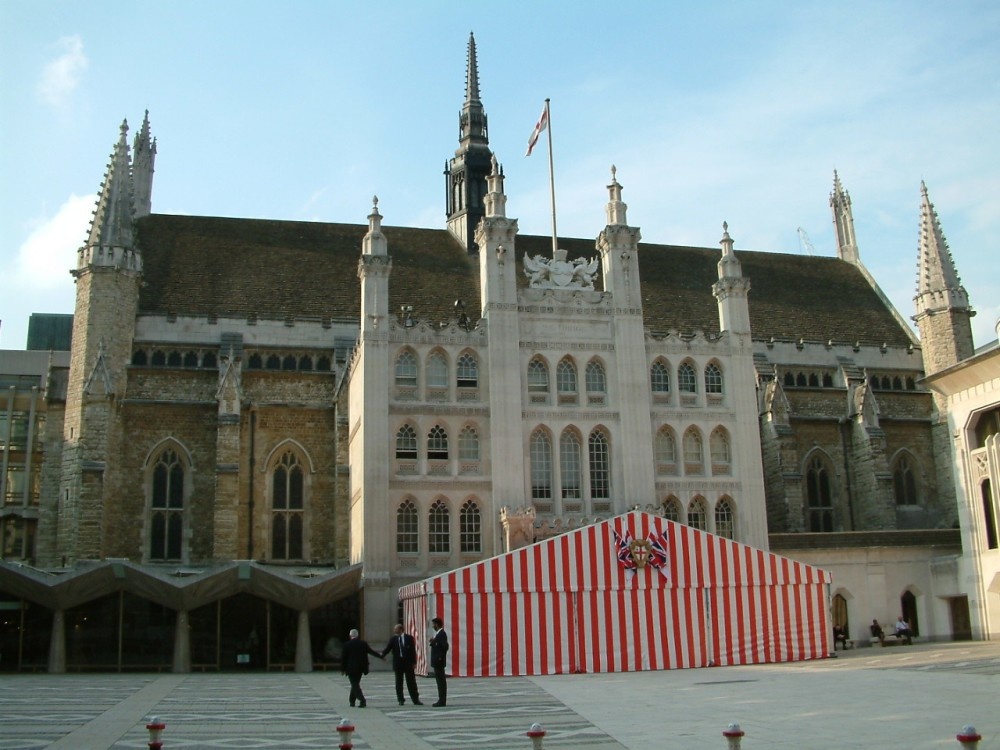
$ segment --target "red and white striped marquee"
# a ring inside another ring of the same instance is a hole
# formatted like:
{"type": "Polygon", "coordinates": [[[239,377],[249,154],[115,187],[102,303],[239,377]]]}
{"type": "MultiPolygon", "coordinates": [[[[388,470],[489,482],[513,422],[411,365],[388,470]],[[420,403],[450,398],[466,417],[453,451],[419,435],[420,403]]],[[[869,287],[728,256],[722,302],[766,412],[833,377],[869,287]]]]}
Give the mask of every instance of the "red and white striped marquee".
{"type": "MultiPolygon", "coordinates": [[[[667,669],[793,661],[826,657],[830,653],[829,572],[636,510],[400,589],[407,632],[424,633],[430,617],[442,617],[450,640],[449,673],[456,676],[527,675],[667,669]]],[[[426,639],[418,638],[418,672],[426,674],[426,639]]]]}

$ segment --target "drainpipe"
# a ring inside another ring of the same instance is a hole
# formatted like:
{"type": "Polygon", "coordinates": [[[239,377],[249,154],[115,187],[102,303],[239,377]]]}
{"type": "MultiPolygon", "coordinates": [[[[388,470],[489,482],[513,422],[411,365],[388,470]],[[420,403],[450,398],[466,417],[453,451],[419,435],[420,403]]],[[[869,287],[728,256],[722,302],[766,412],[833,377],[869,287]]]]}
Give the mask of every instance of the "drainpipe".
{"type": "Polygon", "coordinates": [[[254,492],[255,458],[255,435],[256,413],[254,409],[250,410],[250,418],[249,454],[248,501],[248,529],[247,552],[247,559],[251,561],[254,557],[254,546],[253,542],[254,532],[254,492]]]}

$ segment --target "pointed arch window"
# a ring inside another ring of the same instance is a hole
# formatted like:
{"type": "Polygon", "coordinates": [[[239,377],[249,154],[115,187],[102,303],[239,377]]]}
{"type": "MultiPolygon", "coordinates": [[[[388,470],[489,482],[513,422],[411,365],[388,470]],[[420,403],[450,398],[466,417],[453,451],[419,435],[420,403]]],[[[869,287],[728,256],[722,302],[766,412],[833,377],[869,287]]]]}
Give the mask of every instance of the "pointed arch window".
{"type": "Polygon", "coordinates": [[[663,500],[661,508],[661,514],[665,519],[676,522],[680,522],[681,514],[681,506],[679,501],[675,496],[670,496],[663,500]]]}
{"type": "Polygon", "coordinates": [[[732,502],[728,498],[724,497],[717,502],[715,510],[715,533],[720,536],[730,539],[734,539],[734,514],[732,502]]]}
{"type": "Polygon", "coordinates": [[[563,499],[580,499],[582,495],[582,455],[580,438],[574,431],[566,430],[560,438],[560,458],[561,492],[563,499]]]}
{"type": "Polygon", "coordinates": [[[397,356],[395,364],[395,381],[397,386],[402,387],[414,388],[417,384],[417,361],[415,355],[410,350],[405,350],[397,356]]]}
{"type": "Polygon", "coordinates": [[[691,474],[696,475],[704,473],[703,443],[702,438],[696,427],[691,427],[685,433],[683,439],[683,446],[685,469],[685,474],[691,474]]]}
{"type": "Polygon", "coordinates": [[[893,488],[896,505],[919,505],[919,500],[917,490],[917,484],[913,460],[903,453],[896,461],[893,473],[893,488]]]}
{"type": "Polygon", "coordinates": [[[687,525],[697,530],[707,531],[707,517],[706,504],[703,498],[696,496],[689,504],[687,512],[687,525]]]}
{"type": "Polygon", "coordinates": [[[719,395],[723,393],[723,379],[721,370],[715,363],[711,363],[705,367],[704,377],[706,393],[719,395]]]}
{"type": "Polygon", "coordinates": [[[574,363],[567,359],[559,361],[557,368],[557,391],[561,393],[577,393],[577,372],[574,363]]]}
{"type": "Polygon", "coordinates": [[[539,429],[532,434],[529,447],[530,453],[531,494],[532,500],[552,500],[552,475],[553,471],[552,458],[552,445],[548,434],[543,430],[539,429]]]}
{"type": "Polygon", "coordinates": [[[448,507],[443,500],[437,500],[431,507],[429,514],[429,553],[450,553],[450,515],[448,507]]]}
{"type": "Polygon", "coordinates": [[[599,429],[591,433],[588,443],[589,460],[590,497],[595,500],[605,500],[610,499],[610,456],[607,436],[599,429]]]}
{"type": "Polygon", "coordinates": [[[694,368],[688,363],[682,363],[678,370],[678,388],[681,393],[697,393],[697,380],[694,368]]]}
{"type": "Polygon", "coordinates": [[[460,513],[460,552],[465,553],[480,553],[482,549],[481,512],[477,503],[470,499],[462,507],[460,513]]]}
{"type": "Polygon", "coordinates": [[[586,389],[589,394],[605,394],[607,390],[606,372],[601,362],[595,360],[588,363],[585,372],[585,377],[586,389]]]}
{"type": "Polygon", "coordinates": [[[272,467],[272,506],[271,510],[272,534],[272,560],[299,560],[304,558],[304,530],[305,492],[304,471],[298,456],[290,450],[282,454],[272,467]]]}
{"type": "Polygon", "coordinates": [[[480,461],[480,443],[478,434],[475,428],[470,425],[463,428],[458,437],[458,443],[459,459],[465,461],[480,461]]]}
{"type": "Polygon", "coordinates": [[[448,435],[444,428],[440,425],[435,425],[428,434],[427,443],[427,457],[431,460],[447,460],[449,456],[448,435]]]}
{"type": "Polygon", "coordinates": [[[810,460],[806,476],[807,490],[807,527],[809,532],[833,532],[833,514],[831,481],[829,469],[823,459],[817,455],[810,460]]]}
{"type": "Polygon", "coordinates": [[[527,383],[529,393],[547,393],[549,388],[548,371],[544,362],[538,358],[534,358],[529,362],[527,372],[527,383]]]}
{"type": "Polygon", "coordinates": [[[185,468],[176,450],[169,448],[162,451],[155,460],[152,472],[149,560],[154,561],[174,561],[182,559],[184,522],[185,468]]]}
{"type": "Polygon", "coordinates": [[[670,391],[670,373],[668,367],[661,361],[657,360],[653,364],[650,371],[651,389],[654,394],[668,394],[670,391]]]}
{"type": "Polygon", "coordinates": [[[712,473],[718,475],[726,475],[731,473],[731,454],[729,438],[728,434],[724,428],[719,427],[712,431],[710,438],[710,447],[712,463],[712,473]]]}
{"type": "Polygon", "coordinates": [[[415,431],[411,425],[403,425],[396,434],[396,444],[395,457],[398,459],[408,459],[415,460],[417,457],[417,436],[415,431]]]}
{"type": "Polygon", "coordinates": [[[459,357],[457,364],[457,387],[469,389],[474,388],[478,388],[478,361],[472,354],[466,353],[459,357]]]}
{"type": "Polygon", "coordinates": [[[426,367],[428,388],[445,389],[449,386],[449,371],[447,362],[443,354],[439,352],[434,352],[428,356],[426,367]]]}
{"type": "Polygon", "coordinates": [[[410,554],[419,552],[419,529],[417,509],[412,500],[406,499],[397,507],[396,520],[396,549],[398,553],[410,554]]]}
{"type": "Polygon", "coordinates": [[[677,449],[675,437],[669,426],[663,426],[657,433],[655,440],[655,451],[657,474],[675,474],[677,470],[677,449]]]}

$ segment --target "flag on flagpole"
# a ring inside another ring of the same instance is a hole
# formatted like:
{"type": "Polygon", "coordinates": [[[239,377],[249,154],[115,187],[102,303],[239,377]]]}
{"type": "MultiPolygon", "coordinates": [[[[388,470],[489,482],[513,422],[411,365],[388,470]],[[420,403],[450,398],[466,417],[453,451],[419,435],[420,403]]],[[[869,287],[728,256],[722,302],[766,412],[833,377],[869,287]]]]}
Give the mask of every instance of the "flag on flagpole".
{"type": "Polygon", "coordinates": [[[547,102],[529,138],[527,150],[525,156],[530,156],[541,134],[548,127],[548,108],[547,102]]]}

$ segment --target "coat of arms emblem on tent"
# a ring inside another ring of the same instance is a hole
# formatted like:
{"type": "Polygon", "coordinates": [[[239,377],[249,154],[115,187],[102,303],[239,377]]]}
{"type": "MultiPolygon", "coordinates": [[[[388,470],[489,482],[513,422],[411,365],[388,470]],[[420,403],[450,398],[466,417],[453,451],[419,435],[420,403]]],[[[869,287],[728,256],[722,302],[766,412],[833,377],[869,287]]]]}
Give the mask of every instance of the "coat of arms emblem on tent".
{"type": "Polygon", "coordinates": [[[614,540],[617,547],[617,558],[621,567],[624,568],[627,579],[631,580],[639,570],[643,570],[648,566],[658,571],[664,578],[668,579],[666,540],[663,534],[654,534],[646,538],[633,538],[630,531],[626,531],[624,537],[612,528],[614,540]]]}

